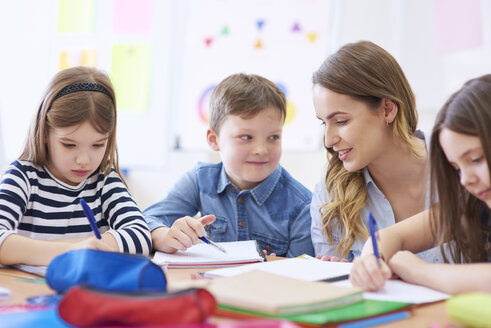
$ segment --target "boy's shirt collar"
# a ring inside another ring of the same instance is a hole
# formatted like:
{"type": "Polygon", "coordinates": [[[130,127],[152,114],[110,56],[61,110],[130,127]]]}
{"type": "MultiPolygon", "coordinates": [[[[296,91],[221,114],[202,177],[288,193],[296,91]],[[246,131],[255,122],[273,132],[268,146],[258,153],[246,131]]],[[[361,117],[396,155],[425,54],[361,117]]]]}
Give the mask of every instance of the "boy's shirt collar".
{"type": "MultiPolygon", "coordinates": [[[[281,176],[282,167],[279,164],[276,169],[264,180],[254,188],[250,190],[250,192],[254,198],[256,202],[260,205],[264,203],[271,194],[276,186],[281,176]]],[[[229,185],[233,185],[226,173],[225,169],[222,163],[222,166],[217,185],[217,193],[219,194],[225,191],[225,190],[229,185]]]]}

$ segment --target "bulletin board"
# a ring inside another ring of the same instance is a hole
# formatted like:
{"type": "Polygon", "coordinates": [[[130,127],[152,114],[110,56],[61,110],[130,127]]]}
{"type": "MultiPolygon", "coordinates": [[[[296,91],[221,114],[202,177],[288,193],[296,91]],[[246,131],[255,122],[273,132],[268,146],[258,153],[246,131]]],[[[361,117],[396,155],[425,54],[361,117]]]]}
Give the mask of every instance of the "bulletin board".
{"type": "Polygon", "coordinates": [[[188,2],[186,24],[187,30],[183,33],[184,50],[180,64],[181,70],[178,93],[179,105],[174,121],[177,122],[174,136],[177,146],[184,150],[208,149],[205,138],[208,125],[208,107],[211,92],[220,81],[231,74],[238,73],[259,74],[276,83],[285,93],[287,100],[287,115],[283,133],[283,150],[306,150],[319,149],[322,140],[320,124],[315,116],[312,100],[312,74],[320,65],[327,55],[331,20],[332,2],[319,0],[268,0],[235,1],[215,0],[196,0],[188,2]]]}

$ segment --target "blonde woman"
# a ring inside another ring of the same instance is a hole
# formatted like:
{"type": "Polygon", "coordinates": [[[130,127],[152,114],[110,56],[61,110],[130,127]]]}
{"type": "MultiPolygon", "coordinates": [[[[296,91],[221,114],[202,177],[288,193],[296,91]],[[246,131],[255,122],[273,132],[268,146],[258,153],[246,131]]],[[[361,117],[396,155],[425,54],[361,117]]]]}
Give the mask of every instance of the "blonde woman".
{"type": "MultiPolygon", "coordinates": [[[[371,42],[362,41],[345,45],[327,59],[313,75],[313,99],[316,115],[325,127],[324,142],[327,150],[328,168],[325,178],[320,181],[315,188],[311,205],[312,226],[311,233],[316,255],[326,260],[351,260],[360,255],[364,242],[368,238],[367,223],[368,212],[372,212],[380,228],[390,226],[426,209],[429,204],[429,187],[428,142],[422,132],[417,130],[417,115],[414,95],[402,70],[395,59],[385,50],[371,42]]],[[[439,250],[431,250],[421,255],[426,261],[443,262],[439,250]]]]}

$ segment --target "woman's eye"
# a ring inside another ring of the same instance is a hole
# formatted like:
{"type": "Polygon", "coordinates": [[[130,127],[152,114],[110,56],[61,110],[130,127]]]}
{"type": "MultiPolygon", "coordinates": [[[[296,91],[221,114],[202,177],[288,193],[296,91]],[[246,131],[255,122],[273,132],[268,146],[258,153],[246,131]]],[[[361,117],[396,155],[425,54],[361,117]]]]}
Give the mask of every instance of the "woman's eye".
{"type": "Polygon", "coordinates": [[[345,125],[346,124],[348,120],[343,120],[341,121],[336,121],[336,124],[341,125],[345,125]]]}

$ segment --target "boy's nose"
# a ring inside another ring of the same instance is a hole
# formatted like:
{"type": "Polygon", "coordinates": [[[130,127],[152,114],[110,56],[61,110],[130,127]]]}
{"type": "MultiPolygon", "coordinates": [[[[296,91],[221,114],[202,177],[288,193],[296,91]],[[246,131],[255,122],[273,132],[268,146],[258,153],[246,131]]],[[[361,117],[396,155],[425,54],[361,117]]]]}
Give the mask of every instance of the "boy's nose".
{"type": "Polygon", "coordinates": [[[268,150],[268,146],[261,142],[255,145],[254,150],[255,153],[258,154],[266,153],[268,150]]]}

